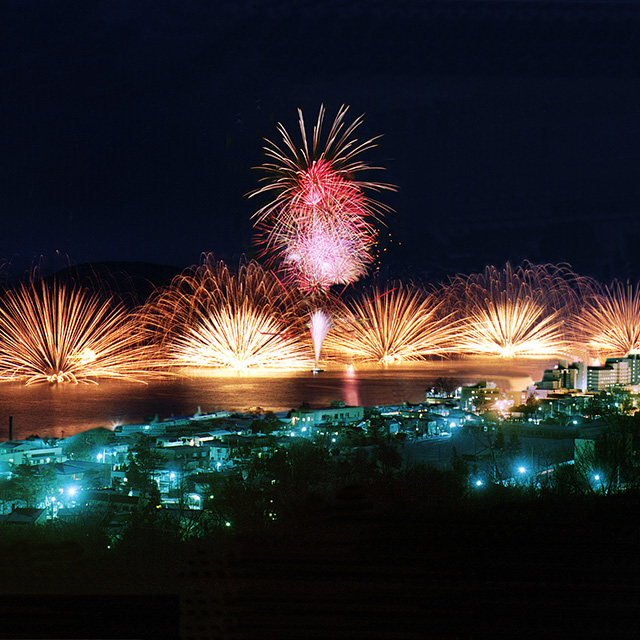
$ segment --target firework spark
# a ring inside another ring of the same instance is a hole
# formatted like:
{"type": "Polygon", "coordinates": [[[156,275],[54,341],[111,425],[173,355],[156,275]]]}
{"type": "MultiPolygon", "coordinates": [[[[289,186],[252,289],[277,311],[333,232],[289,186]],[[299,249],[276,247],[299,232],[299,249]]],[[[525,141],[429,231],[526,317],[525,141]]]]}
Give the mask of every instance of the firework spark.
{"type": "Polygon", "coordinates": [[[327,338],[326,347],[337,355],[338,359],[350,361],[373,362],[386,365],[395,362],[420,360],[432,355],[443,355],[448,351],[450,341],[456,326],[450,317],[440,314],[443,307],[434,294],[430,294],[418,287],[395,283],[382,288],[374,287],[361,296],[345,305],[344,319],[327,338]]]}
{"type": "Polygon", "coordinates": [[[559,313],[548,315],[545,306],[534,300],[526,298],[510,298],[506,295],[496,300],[487,301],[484,307],[470,310],[465,327],[457,345],[459,351],[476,355],[489,355],[507,358],[516,357],[546,357],[566,353],[566,343],[562,337],[562,320],[559,313]]]}
{"type": "Polygon", "coordinates": [[[270,160],[260,168],[267,174],[262,180],[263,186],[249,196],[269,194],[273,199],[255,214],[263,251],[273,264],[280,264],[286,277],[304,290],[325,290],[333,284],[353,282],[365,274],[373,261],[372,253],[377,237],[375,222],[388,207],[366,196],[365,192],[395,188],[383,183],[356,180],[354,176],[367,169],[374,169],[357,158],[360,154],[375,147],[377,138],[359,144],[354,134],[362,122],[362,116],[346,127],[345,120],[348,107],[342,106],[323,145],[321,135],[325,110],[321,107],[310,145],[302,113],[298,111],[302,146],[299,150],[284,127],[279,123],[278,129],[284,143],[282,147],[266,140],[265,153],[270,160]]]}
{"type": "Polygon", "coordinates": [[[600,357],[626,356],[631,352],[640,351],[640,285],[633,286],[615,281],[610,286],[598,287],[590,296],[586,296],[580,313],[576,315],[573,324],[580,342],[600,357]]]}
{"type": "Polygon", "coordinates": [[[566,354],[570,348],[565,328],[565,320],[574,307],[577,299],[574,284],[578,279],[567,268],[550,265],[532,265],[528,263],[515,269],[508,264],[501,270],[488,266],[483,273],[457,277],[448,288],[449,302],[461,322],[461,329],[456,339],[454,351],[463,353],[504,357],[549,357],[566,354]]]}
{"type": "Polygon", "coordinates": [[[330,316],[324,311],[318,310],[311,313],[309,325],[315,357],[315,368],[317,369],[319,364],[320,352],[323,343],[327,335],[333,326],[333,323],[330,316]]]}
{"type": "Polygon", "coordinates": [[[316,217],[311,220],[300,224],[298,229],[288,239],[283,249],[282,270],[287,281],[295,281],[300,289],[306,291],[320,290],[325,291],[334,284],[346,284],[356,281],[366,273],[373,259],[369,251],[369,240],[370,236],[366,230],[359,230],[356,221],[346,221],[341,218],[322,218],[316,217]]]}
{"type": "Polygon", "coordinates": [[[255,368],[299,369],[312,367],[312,359],[307,345],[302,337],[304,328],[301,318],[300,303],[294,292],[287,290],[275,276],[254,262],[242,262],[235,274],[222,262],[217,262],[209,254],[200,267],[187,270],[175,278],[167,290],[161,292],[157,300],[149,305],[149,320],[160,330],[167,362],[179,367],[248,369],[255,368]]]}
{"type": "Polygon", "coordinates": [[[33,280],[16,288],[5,290],[0,298],[0,380],[19,380],[31,384],[40,382],[61,383],[96,383],[98,379],[120,379],[140,381],[152,373],[153,358],[149,347],[145,345],[143,332],[136,317],[112,297],[93,293],[77,284],[64,284],[55,279],[51,281],[33,280]]]}

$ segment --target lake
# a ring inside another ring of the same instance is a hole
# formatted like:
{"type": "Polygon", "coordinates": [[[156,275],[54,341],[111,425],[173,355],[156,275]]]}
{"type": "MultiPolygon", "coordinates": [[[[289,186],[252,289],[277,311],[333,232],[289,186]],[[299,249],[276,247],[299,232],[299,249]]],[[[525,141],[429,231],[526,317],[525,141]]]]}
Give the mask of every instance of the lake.
{"type": "Polygon", "coordinates": [[[375,406],[422,402],[425,397],[425,391],[436,378],[443,376],[455,378],[461,385],[490,379],[505,389],[523,389],[541,378],[543,370],[554,365],[554,361],[470,359],[406,364],[384,367],[365,367],[350,371],[344,368],[331,369],[317,374],[310,372],[223,372],[207,375],[177,377],[145,384],[107,381],[96,385],[26,385],[15,383],[0,383],[0,441],[8,439],[9,416],[13,416],[13,438],[20,439],[35,434],[44,437],[66,437],[78,432],[99,426],[112,428],[119,424],[143,422],[157,416],[161,419],[194,414],[200,407],[203,413],[218,410],[244,411],[256,407],[278,411],[291,409],[306,401],[313,407],[321,407],[337,400],[352,405],[375,406]]]}

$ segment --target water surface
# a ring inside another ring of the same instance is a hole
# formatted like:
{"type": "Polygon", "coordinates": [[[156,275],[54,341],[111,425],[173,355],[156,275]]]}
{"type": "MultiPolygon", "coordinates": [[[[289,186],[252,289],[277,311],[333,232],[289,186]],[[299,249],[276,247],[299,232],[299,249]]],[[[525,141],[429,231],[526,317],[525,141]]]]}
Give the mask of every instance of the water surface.
{"type": "Polygon", "coordinates": [[[461,385],[490,379],[503,388],[522,389],[541,377],[542,371],[554,363],[527,360],[502,361],[473,359],[469,360],[406,364],[397,366],[363,368],[352,371],[343,368],[325,371],[317,375],[310,372],[226,372],[203,376],[178,377],[146,384],[114,382],[104,382],[97,385],[33,385],[28,387],[17,383],[0,384],[0,441],[8,438],[9,416],[13,416],[13,433],[15,440],[32,435],[63,437],[97,426],[112,428],[118,424],[142,422],[157,416],[161,419],[194,414],[200,407],[203,412],[222,410],[243,411],[258,407],[279,411],[294,408],[307,401],[312,407],[322,407],[335,400],[365,406],[401,404],[406,401],[416,403],[424,399],[425,391],[436,378],[443,376],[455,378],[461,385]]]}

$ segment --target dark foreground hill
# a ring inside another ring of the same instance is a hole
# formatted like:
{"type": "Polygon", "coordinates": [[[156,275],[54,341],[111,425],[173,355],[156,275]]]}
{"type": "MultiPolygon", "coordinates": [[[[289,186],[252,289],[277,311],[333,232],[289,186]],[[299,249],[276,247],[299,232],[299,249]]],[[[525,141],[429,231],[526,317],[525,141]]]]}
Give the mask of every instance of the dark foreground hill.
{"type": "Polygon", "coordinates": [[[533,500],[486,496],[488,501],[426,508],[412,515],[393,505],[381,506],[374,495],[358,490],[347,499],[329,505],[311,501],[298,514],[267,531],[242,534],[227,530],[184,542],[153,526],[130,531],[121,544],[107,550],[87,525],[71,541],[19,538],[6,532],[0,543],[2,637],[103,637],[276,638],[342,638],[383,639],[534,637],[638,637],[637,604],[640,596],[637,519],[638,495],[583,499],[556,498],[533,500]]]}

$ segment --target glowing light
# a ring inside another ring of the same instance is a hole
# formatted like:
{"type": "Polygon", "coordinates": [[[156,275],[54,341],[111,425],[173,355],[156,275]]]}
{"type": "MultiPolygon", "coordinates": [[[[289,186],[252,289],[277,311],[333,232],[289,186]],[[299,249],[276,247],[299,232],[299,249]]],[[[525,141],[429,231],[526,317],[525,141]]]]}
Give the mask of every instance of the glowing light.
{"type": "Polygon", "coordinates": [[[596,287],[591,295],[586,296],[582,309],[575,317],[573,325],[578,335],[577,339],[602,357],[625,356],[640,349],[640,285],[627,285],[614,281],[610,286],[596,287]]]}
{"type": "Polygon", "coordinates": [[[359,230],[356,221],[337,217],[321,219],[317,216],[308,221],[301,221],[296,229],[283,240],[282,260],[281,267],[286,280],[295,282],[303,291],[324,290],[335,284],[347,284],[355,281],[366,274],[373,258],[370,252],[374,241],[372,230],[363,228],[359,230]]]}
{"type": "Polygon", "coordinates": [[[318,368],[321,347],[328,333],[333,326],[330,316],[324,311],[319,310],[312,312],[309,325],[314,349],[315,361],[315,367],[318,368]]]}
{"type": "Polygon", "coordinates": [[[443,354],[448,350],[450,341],[458,326],[445,314],[440,315],[441,304],[436,297],[417,287],[396,283],[387,285],[383,288],[374,287],[345,305],[342,321],[337,323],[336,329],[326,339],[326,349],[333,351],[340,360],[385,363],[420,360],[430,355],[443,354]]]}
{"type": "Polygon", "coordinates": [[[232,272],[223,262],[215,262],[212,255],[206,255],[200,267],[187,270],[175,278],[167,289],[148,305],[148,322],[157,327],[168,363],[179,367],[248,369],[258,367],[263,368],[298,369],[312,367],[312,357],[303,339],[301,302],[294,291],[287,290],[275,276],[253,261],[242,262],[236,272],[232,272]]]}
{"type": "Polygon", "coordinates": [[[551,265],[526,265],[513,269],[508,263],[502,271],[490,266],[481,273],[468,276],[458,276],[447,289],[450,305],[461,322],[461,330],[456,339],[453,351],[475,355],[499,356],[504,358],[525,357],[535,358],[566,354],[572,348],[567,335],[565,321],[574,308],[577,300],[577,291],[571,286],[576,276],[564,268],[551,265]]]}
{"type": "Polygon", "coordinates": [[[137,314],[129,311],[110,294],[94,293],[76,283],[63,284],[56,279],[47,281],[34,278],[28,282],[3,292],[0,298],[0,380],[21,380],[29,384],[46,382],[53,383],[96,383],[100,378],[135,380],[139,381],[151,375],[155,360],[152,350],[145,342],[147,335],[137,314]]]}
{"type": "Polygon", "coordinates": [[[376,146],[376,138],[360,143],[354,134],[362,122],[362,116],[347,126],[344,120],[349,107],[342,106],[339,111],[326,138],[322,143],[322,129],[325,111],[322,106],[310,142],[308,138],[302,111],[298,110],[302,147],[298,148],[282,124],[277,124],[282,140],[282,147],[268,140],[264,149],[268,160],[261,168],[266,175],[261,180],[264,184],[249,196],[267,195],[272,197],[271,201],[256,212],[255,217],[258,230],[258,242],[271,264],[279,264],[285,276],[304,291],[325,290],[334,284],[353,282],[365,274],[373,261],[372,253],[377,237],[375,222],[387,207],[367,196],[365,192],[395,189],[390,185],[377,182],[355,180],[355,176],[364,170],[375,169],[358,159],[360,154],[376,146]]]}

